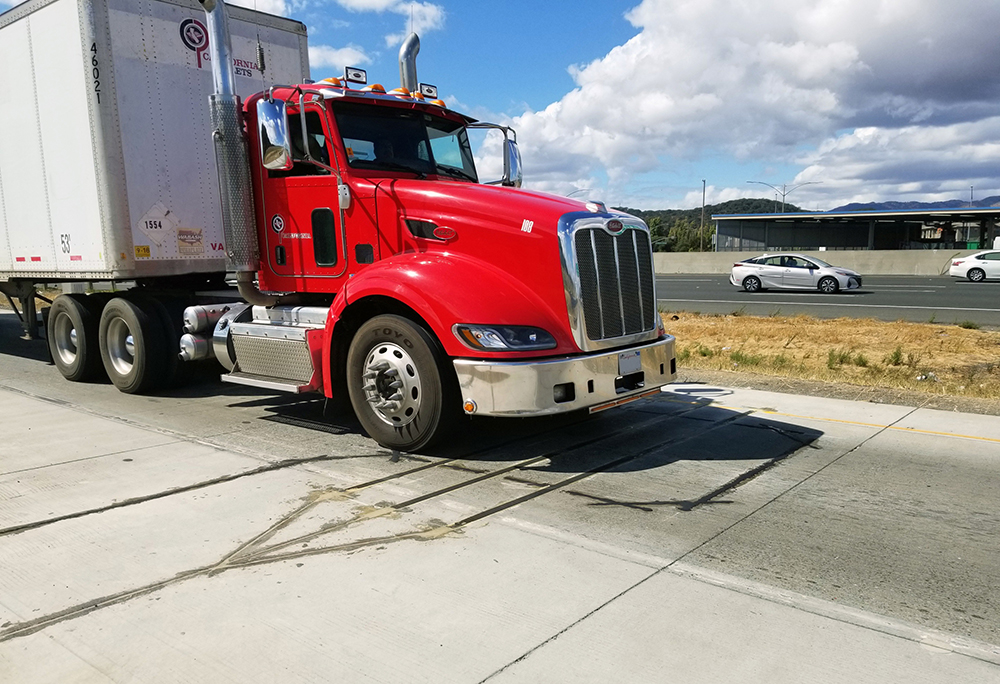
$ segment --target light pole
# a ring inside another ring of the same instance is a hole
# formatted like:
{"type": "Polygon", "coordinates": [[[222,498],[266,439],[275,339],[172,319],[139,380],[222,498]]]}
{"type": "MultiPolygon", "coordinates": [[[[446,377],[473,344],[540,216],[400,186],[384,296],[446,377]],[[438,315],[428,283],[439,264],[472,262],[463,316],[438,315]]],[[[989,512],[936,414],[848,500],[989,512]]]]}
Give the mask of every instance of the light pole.
{"type": "Polygon", "coordinates": [[[801,183],[790,188],[786,189],[786,184],[783,184],[780,189],[766,182],[747,180],[748,183],[761,184],[771,188],[781,195],[781,213],[784,213],[786,196],[796,189],[805,185],[812,184],[820,184],[822,181],[813,181],[801,183]]]}
{"type": "Polygon", "coordinates": [[[703,178],[703,198],[701,216],[700,241],[700,251],[704,252],[704,235],[705,213],[706,184],[706,182],[703,178]]]}

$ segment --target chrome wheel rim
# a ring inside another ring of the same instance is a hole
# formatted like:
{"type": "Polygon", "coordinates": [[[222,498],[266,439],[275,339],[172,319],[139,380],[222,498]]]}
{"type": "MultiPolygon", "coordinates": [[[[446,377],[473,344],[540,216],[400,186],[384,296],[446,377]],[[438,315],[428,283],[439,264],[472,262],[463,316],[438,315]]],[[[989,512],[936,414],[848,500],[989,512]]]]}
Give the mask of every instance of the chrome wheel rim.
{"type": "Polygon", "coordinates": [[[69,315],[65,313],[60,313],[57,317],[53,327],[53,340],[55,344],[57,354],[61,362],[66,366],[70,366],[76,361],[78,354],[78,334],[69,315]]]}
{"type": "Polygon", "coordinates": [[[759,288],[759,282],[755,278],[751,278],[746,281],[745,285],[745,289],[750,292],[756,292],[759,288]]]}
{"type": "Polygon", "coordinates": [[[968,278],[974,282],[978,282],[984,279],[984,275],[981,271],[977,270],[973,270],[968,278]]]}
{"type": "Polygon", "coordinates": [[[122,376],[128,375],[132,370],[135,359],[135,348],[133,336],[126,322],[122,318],[118,317],[109,323],[106,339],[108,354],[114,369],[122,376]]]}
{"type": "Polygon", "coordinates": [[[417,366],[408,352],[394,343],[383,343],[373,347],[365,357],[365,366],[362,378],[362,388],[365,398],[375,415],[384,422],[394,427],[402,427],[413,421],[418,413],[422,396],[421,382],[417,366]]]}
{"type": "Polygon", "coordinates": [[[820,284],[822,291],[826,293],[833,293],[836,289],[836,284],[832,280],[828,279],[824,279],[820,284]]]}

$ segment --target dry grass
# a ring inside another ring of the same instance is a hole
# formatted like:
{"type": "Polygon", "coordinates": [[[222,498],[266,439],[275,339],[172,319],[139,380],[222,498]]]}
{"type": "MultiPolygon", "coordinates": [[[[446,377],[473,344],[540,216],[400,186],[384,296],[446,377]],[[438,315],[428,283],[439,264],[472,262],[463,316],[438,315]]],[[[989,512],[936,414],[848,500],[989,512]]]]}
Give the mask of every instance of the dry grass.
{"type": "Polygon", "coordinates": [[[809,316],[779,317],[757,317],[741,315],[706,315],[668,312],[662,315],[667,331],[677,338],[677,355],[680,368],[736,371],[801,379],[854,384],[859,386],[914,390],[934,394],[995,399],[1000,397],[1000,333],[947,325],[855,319],[820,320],[809,316]]]}

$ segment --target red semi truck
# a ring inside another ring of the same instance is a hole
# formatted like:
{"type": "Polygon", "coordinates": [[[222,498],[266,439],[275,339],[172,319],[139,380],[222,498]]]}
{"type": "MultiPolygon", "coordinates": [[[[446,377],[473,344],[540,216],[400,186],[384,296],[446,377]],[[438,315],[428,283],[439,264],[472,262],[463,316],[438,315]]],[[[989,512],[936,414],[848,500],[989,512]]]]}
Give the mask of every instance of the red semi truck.
{"type": "MultiPolygon", "coordinates": [[[[111,198],[98,197],[105,265],[87,272],[66,258],[47,270],[18,270],[14,235],[22,231],[48,232],[53,254],[59,251],[54,222],[40,230],[3,218],[10,263],[0,262],[0,290],[21,298],[29,329],[35,283],[103,278],[136,285],[121,294],[59,295],[50,308],[46,333],[56,367],[70,380],[85,380],[103,372],[124,392],[151,392],[169,381],[183,363],[216,358],[225,368],[224,381],[288,392],[320,392],[329,397],[348,397],[361,424],[376,441],[395,450],[418,450],[442,435],[463,415],[526,417],[581,409],[600,410],[651,394],[676,378],[674,343],[658,317],[649,229],[640,219],[588,202],[524,190],[515,133],[509,128],[478,122],[447,107],[432,86],[416,81],[417,38],[412,34],[400,51],[401,88],[367,85],[363,70],[347,68],[343,78],[261,88],[269,55],[287,73],[305,48],[302,25],[241,10],[233,39],[226,6],[214,0],[199,0],[206,14],[195,17],[174,2],[146,27],[177,30],[191,55],[175,71],[211,68],[214,89],[207,112],[188,112],[189,120],[146,133],[187,151],[174,166],[202,175],[217,168],[218,188],[193,181],[194,189],[218,203],[195,218],[183,215],[189,203],[163,200],[155,162],[98,163],[96,188],[115,184],[100,176],[117,173],[149,190],[140,200],[122,200],[120,229],[115,229],[111,198]],[[468,130],[486,127],[503,134],[504,177],[493,184],[479,181],[468,130]],[[256,52],[249,57],[233,56],[233,43],[256,52]],[[239,97],[255,81],[259,92],[239,97]],[[204,140],[189,138],[203,128],[204,140]]],[[[124,82],[131,68],[112,33],[90,37],[124,10],[113,0],[34,0],[28,5],[72,5],[84,27],[83,58],[90,41],[124,82]]],[[[94,67],[83,78],[91,113],[88,145],[113,134],[93,123],[101,106],[93,90],[94,67]]],[[[11,188],[5,151],[0,141],[0,194],[11,188]]],[[[0,17],[0,58],[12,25],[0,17]]],[[[120,92],[102,95],[124,107],[135,104],[120,92]]],[[[174,169],[174,185],[190,182],[174,169]]],[[[204,75],[184,85],[203,88],[204,75]]]]}

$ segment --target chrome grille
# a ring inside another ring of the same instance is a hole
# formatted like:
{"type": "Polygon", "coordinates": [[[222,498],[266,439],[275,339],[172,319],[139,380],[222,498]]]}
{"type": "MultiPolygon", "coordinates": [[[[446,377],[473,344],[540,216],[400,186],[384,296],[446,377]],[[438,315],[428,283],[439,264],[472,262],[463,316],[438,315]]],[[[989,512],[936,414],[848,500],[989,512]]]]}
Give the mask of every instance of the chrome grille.
{"type": "Polygon", "coordinates": [[[587,338],[593,341],[604,340],[651,331],[655,328],[655,298],[649,238],[646,232],[638,229],[628,228],[614,236],[601,228],[588,228],[577,230],[574,241],[580,281],[580,293],[587,338]]]}

